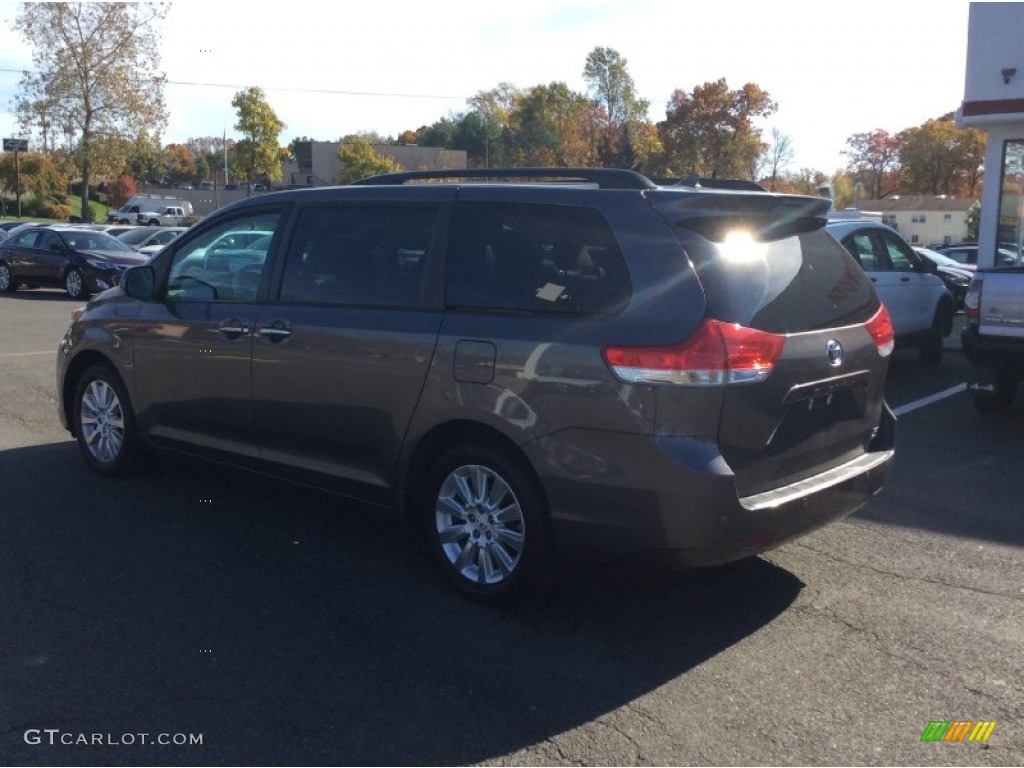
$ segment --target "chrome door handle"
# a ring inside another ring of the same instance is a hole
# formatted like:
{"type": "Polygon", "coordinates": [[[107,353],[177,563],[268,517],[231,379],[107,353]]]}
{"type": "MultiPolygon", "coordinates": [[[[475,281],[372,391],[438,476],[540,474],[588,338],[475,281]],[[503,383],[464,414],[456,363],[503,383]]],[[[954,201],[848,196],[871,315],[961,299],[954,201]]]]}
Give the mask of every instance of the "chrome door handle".
{"type": "Polygon", "coordinates": [[[236,337],[246,335],[249,333],[250,329],[245,323],[239,320],[232,321],[229,321],[219,326],[219,331],[223,334],[230,337],[236,337]],[[228,324],[234,322],[234,325],[228,324]]]}
{"type": "Polygon", "coordinates": [[[282,328],[276,327],[260,328],[260,335],[267,337],[272,341],[278,341],[290,337],[292,331],[282,328]]]}

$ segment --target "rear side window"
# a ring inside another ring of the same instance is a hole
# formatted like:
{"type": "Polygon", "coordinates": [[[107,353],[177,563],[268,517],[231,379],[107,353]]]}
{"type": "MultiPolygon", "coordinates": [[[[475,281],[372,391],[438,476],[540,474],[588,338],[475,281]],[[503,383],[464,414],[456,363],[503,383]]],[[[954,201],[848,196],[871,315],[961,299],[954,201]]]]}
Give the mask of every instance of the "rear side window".
{"type": "Polygon", "coordinates": [[[420,305],[426,267],[440,209],[436,206],[414,205],[341,204],[305,208],[300,215],[287,257],[280,293],[280,301],[288,303],[410,307],[420,305]]]}
{"type": "Polygon", "coordinates": [[[450,241],[447,273],[446,302],[449,307],[479,310],[588,315],[614,314],[624,307],[630,296],[630,281],[624,260],[609,226],[599,210],[581,207],[538,204],[461,203],[456,206],[450,241]]]}

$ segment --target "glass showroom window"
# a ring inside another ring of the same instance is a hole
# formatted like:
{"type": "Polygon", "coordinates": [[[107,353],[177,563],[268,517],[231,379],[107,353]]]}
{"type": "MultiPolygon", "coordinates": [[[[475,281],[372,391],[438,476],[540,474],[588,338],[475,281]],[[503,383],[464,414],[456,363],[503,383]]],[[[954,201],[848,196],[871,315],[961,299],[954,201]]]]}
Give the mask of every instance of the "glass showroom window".
{"type": "Polygon", "coordinates": [[[1022,230],[1024,230],[1024,140],[1011,140],[1004,143],[1004,149],[997,235],[997,257],[995,261],[996,266],[1016,266],[1022,264],[1022,230]]]}

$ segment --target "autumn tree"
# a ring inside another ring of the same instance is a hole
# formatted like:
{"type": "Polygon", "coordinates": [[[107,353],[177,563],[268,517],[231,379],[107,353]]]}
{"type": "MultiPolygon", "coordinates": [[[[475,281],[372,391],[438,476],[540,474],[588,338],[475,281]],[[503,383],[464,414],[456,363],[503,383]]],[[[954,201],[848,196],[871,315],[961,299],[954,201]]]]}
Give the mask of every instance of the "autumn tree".
{"type": "Polygon", "coordinates": [[[39,153],[20,153],[17,164],[20,181],[16,179],[16,164],[14,155],[6,152],[0,159],[0,187],[14,194],[18,183],[22,193],[31,193],[37,200],[56,199],[66,203],[66,199],[62,197],[66,192],[68,181],[59,171],[51,158],[47,155],[39,153]]]}
{"type": "Polygon", "coordinates": [[[248,183],[261,176],[271,181],[281,180],[282,171],[281,164],[289,152],[279,145],[279,134],[287,127],[278,117],[267,101],[264,91],[258,87],[249,87],[235,94],[230,104],[237,110],[238,120],[234,128],[243,134],[244,138],[236,143],[235,150],[243,176],[248,183]]]}
{"type": "Polygon", "coordinates": [[[338,151],[341,167],[337,180],[337,184],[348,184],[354,181],[372,176],[401,171],[401,166],[394,160],[377,152],[369,142],[364,139],[342,144],[338,151]]]}
{"type": "Polygon", "coordinates": [[[108,205],[113,208],[118,208],[125,204],[136,192],[136,185],[134,179],[125,173],[107,184],[108,205]]]}
{"type": "Polygon", "coordinates": [[[175,184],[180,182],[191,181],[196,172],[196,164],[194,156],[184,144],[168,144],[165,148],[166,165],[170,182],[175,184]]]}
{"type": "Polygon", "coordinates": [[[722,177],[749,178],[758,158],[764,149],[760,131],[754,124],[755,119],[771,116],[778,108],[768,93],[750,82],[738,90],[730,90],[724,78],[695,87],[691,94],[676,89],[667,105],[665,120],[656,124],[665,152],[666,168],[671,174],[680,176],[695,173],[703,177],[722,177]]]}
{"type": "MultiPolygon", "coordinates": [[[[159,71],[159,23],[166,15],[167,5],[146,3],[24,3],[12,27],[33,50],[33,72],[24,72],[14,104],[23,131],[40,131],[45,137],[44,144],[63,131],[81,173],[83,190],[88,190],[96,165],[103,163],[104,141],[113,137],[133,138],[145,130],[160,132],[168,119],[163,94],[165,79],[159,71]]],[[[81,216],[84,221],[92,220],[87,195],[83,195],[81,216]]]]}
{"type": "Polygon", "coordinates": [[[847,170],[859,176],[861,181],[866,185],[869,196],[873,199],[882,199],[884,189],[888,192],[886,180],[896,166],[898,159],[898,140],[883,129],[877,129],[873,131],[855,134],[847,139],[847,149],[842,152],[849,158],[847,170]]]}
{"type": "Polygon", "coordinates": [[[984,160],[985,134],[975,129],[959,129],[950,116],[944,119],[929,120],[920,126],[906,129],[897,134],[898,156],[900,166],[902,190],[913,193],[937,195],[972,196],[977,194],[984,160]]]}
{"type": "Polygon", "coordinates": [[[613,166],[631,166],[635,165],[628,134],[630,125],[646,123],[649,103],[637,95],[634,82],[627,69],[627,60],[614,49],[605,47],[595,47],[587,57],[583,73],[583,77],[599,110],[600,138],[600,153],[603,164],[613,166]]]}

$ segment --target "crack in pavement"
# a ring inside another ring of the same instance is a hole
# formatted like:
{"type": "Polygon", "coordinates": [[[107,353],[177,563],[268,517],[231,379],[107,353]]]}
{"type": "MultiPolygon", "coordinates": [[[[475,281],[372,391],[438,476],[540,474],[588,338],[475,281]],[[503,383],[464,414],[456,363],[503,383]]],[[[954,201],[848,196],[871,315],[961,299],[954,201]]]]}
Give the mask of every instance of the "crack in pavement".
{"type": "Polygon", "coordinates": [[[984,588],[952,583],[941,580],[915,576],[887,570],[861,563],[857,563],[829,552],[817,549],[803,542],[791,542],[796,546],[808,550],[825,558],[853,567],[873,572],[880,575],[888,575],[902,580],[913,581],[943,586],[979,594],[1006,598],[1017,601],[1024,602],[1024,594],[1018,596],[1010,593],[984,589],[984,588]]]}

